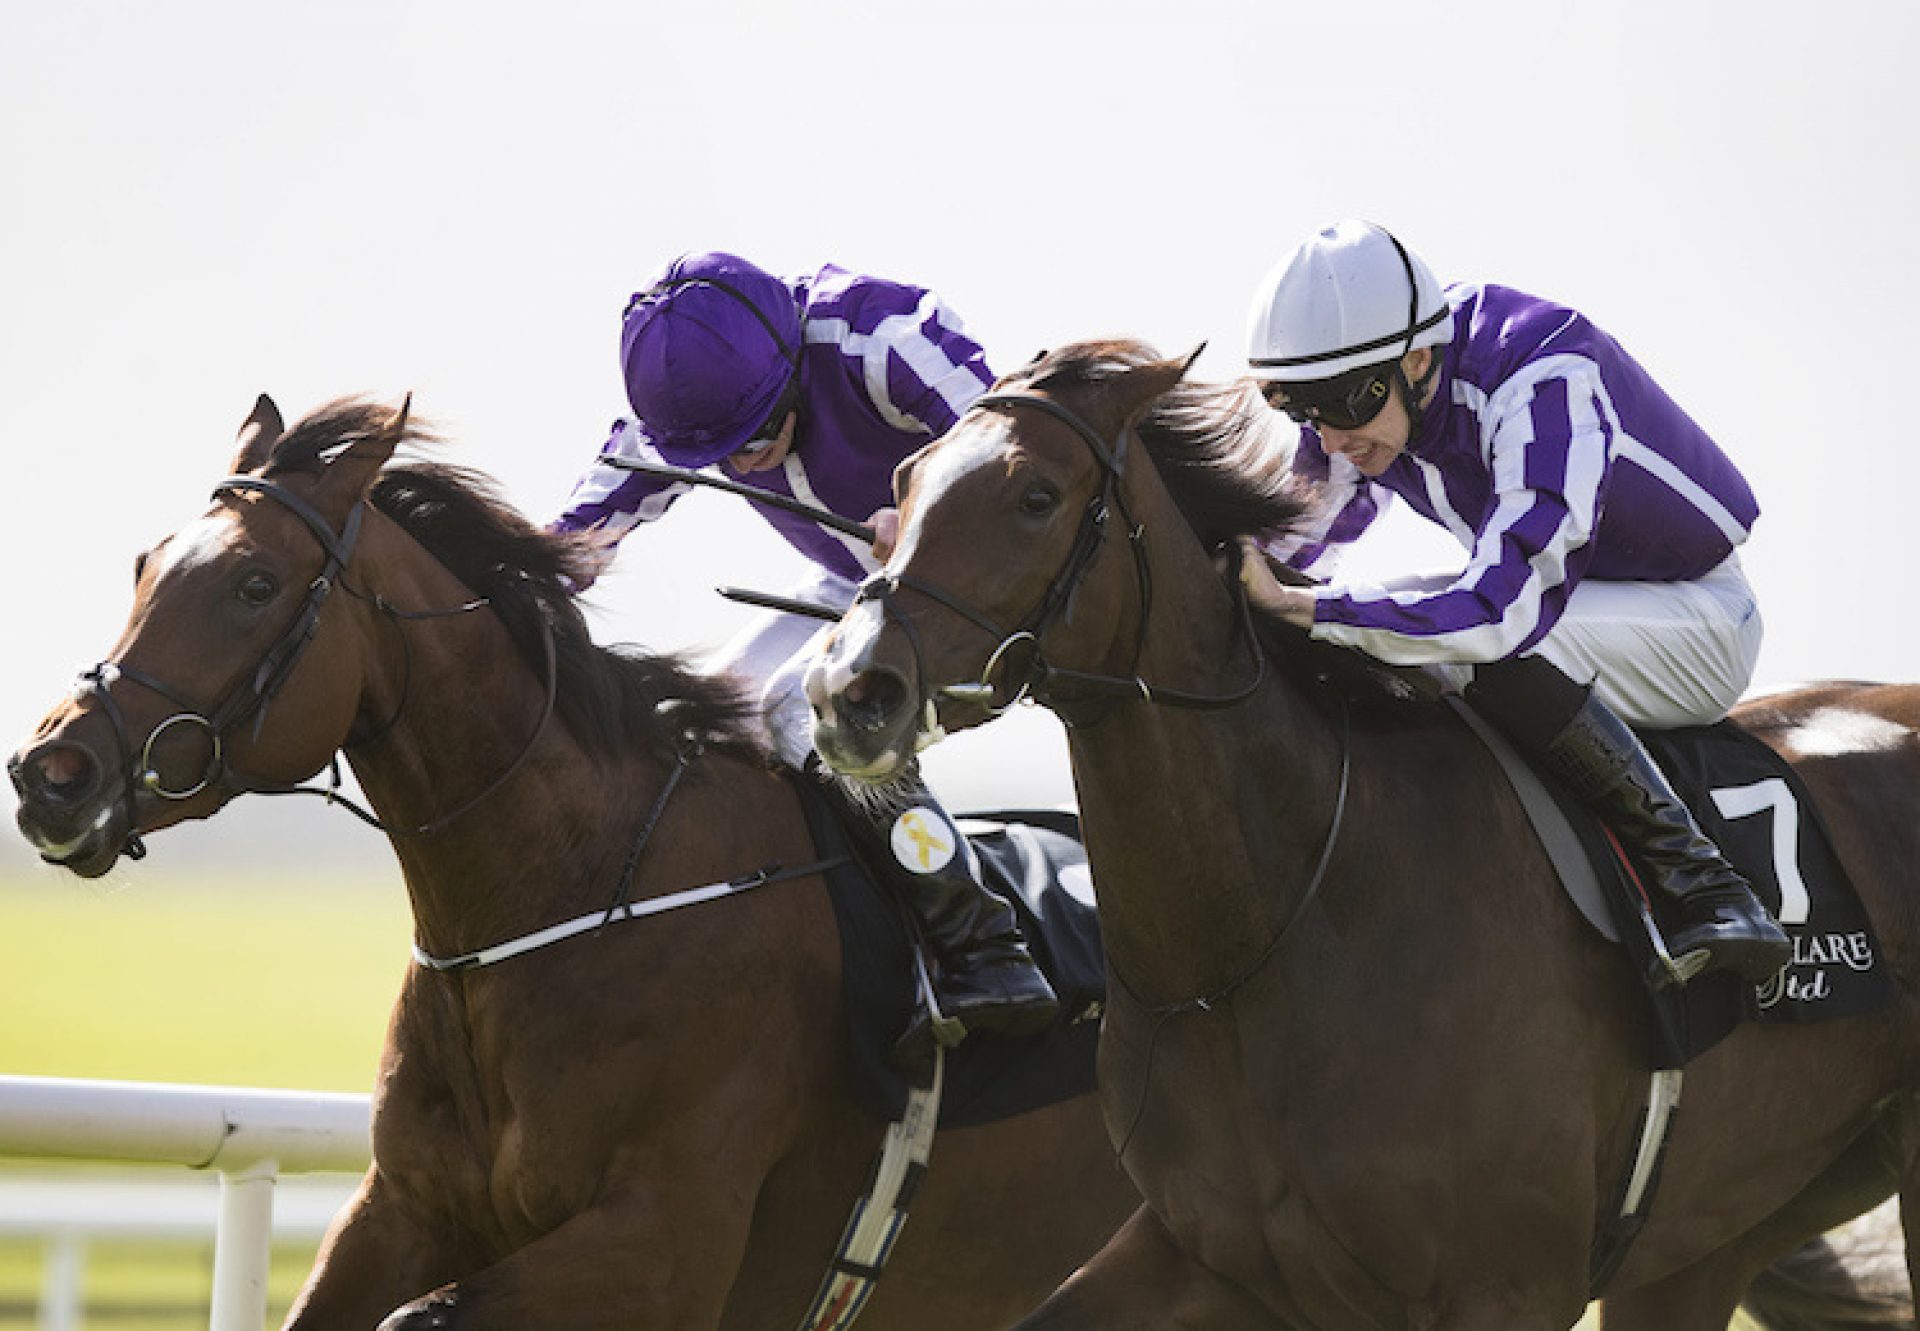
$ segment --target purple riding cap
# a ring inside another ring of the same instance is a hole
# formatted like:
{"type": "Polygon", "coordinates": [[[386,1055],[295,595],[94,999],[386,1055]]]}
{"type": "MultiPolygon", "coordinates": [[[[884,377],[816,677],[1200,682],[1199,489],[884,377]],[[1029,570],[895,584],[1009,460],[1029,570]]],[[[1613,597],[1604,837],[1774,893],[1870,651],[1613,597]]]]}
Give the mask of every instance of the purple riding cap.
{"type": "MultiPolygon", "coordinates": [[[[785,382],[778,346],[796,347],[800,427],[783,465],[733,478],[773,494],[795,497],[860,523],[892,502],[891,475],[898,462],[948,429],[994,379],[982,351],[939,297],[924,288],[852,273],[829,264],[812,275],[781,281],[732,255],[700,253],[674,262],[661,280],[698,278],[651,300],[636,296],[623,338],[623,363],[637,419],[617,421],[600,455],[697,467],[723,461],[767,418],[785,382]],[[655,371],[687,376],[686,384],[653,385],[655,371]],[[728,287],[748,297],[765,322],[728,294],[728,287]],[[715,355],[696,364],[684,358],[702,346],[715,355]],[[684,332],[675,326],[683,313],[699,315],[684,332]],[[650,381],[635,391],[635,374],[650,381]]],[[[599,527],[617,536],[660,516],[689,486],[596,463],[577,483],[556,526],[567,531],[599,527]]],[[[856,583],[877,567],[866,544],[776,509],[755,509],[811,562],[856,583]]]]}
{"type": "Polygon", "coordinates": [[[689,254],[674,261],[649,288],[632,296],[623,320],[621,363],[629,400],[663,458],[676,465],[695,469],[718,462],[746,444],[770,413],[798,365],[801,334],[799,313],[785,285],[753,264],[727,253],[689,254]]]}

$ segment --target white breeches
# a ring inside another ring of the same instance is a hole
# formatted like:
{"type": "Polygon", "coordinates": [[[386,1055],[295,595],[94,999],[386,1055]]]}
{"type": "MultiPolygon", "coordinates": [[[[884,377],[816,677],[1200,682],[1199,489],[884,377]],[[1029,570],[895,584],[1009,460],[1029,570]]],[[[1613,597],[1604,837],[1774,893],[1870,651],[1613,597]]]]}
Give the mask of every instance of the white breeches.
{"type": "MultiPolygon", "coordinates": [[[[1593,683],[1597,697],[1630,724],[1657,729],[1714,723],[1724,717],[1752,681],[1763,637],[1763,624],[1755,598],[1735,554],[1697,581],[1670,583],[1584,581],[1575,588],[1559,621],[1533,650],[1579,683],[1593,683]]],[[[1470,664],[1428,667],[1455,689],[1462,688],[1472,677],[1470,664]]],[[[1456,574],[1433,580],[1417,577],[1399,585],[1448,585],[1456,574]]]]}
{"type": "MultiPolygon", "coordinates": [[[[799,770],[813,750],[811,709],[801,689],[805,671],[822,638],[834,626],[805,616],[769,610],[756,617],[713,653],[706,663],[711,671],[728,673],[759,690],[763,712],[777,756],[785,763],[799,770]]],[[[789,598],[826,605],[842,612],[851,606],[858,584],[818,567],[810,575],[783,593],[789,598]]]]}

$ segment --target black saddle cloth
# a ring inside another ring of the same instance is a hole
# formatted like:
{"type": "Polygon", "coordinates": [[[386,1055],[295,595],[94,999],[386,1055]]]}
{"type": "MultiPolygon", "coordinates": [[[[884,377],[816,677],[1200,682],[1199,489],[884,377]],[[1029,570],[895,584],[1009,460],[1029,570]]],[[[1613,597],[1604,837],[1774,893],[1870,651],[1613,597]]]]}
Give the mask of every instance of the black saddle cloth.
{"type": "MultiPolygon", "coordinates": [[[[1881,963],[1874,933],[1810,793],[1796,772],[1777,752],[1729,719],[1711,726],[1641,732],[1642,741],[1702,827],[1780,921],[1794,945],[1793,960],[1774,980],[1757,989],[1724,972],[1702,975],[1678,991],[1667,989],[1655,992],[1655,1066],[1678,1067],[1716,1043],[1742,1021],[1801,1023],[1865,1014],[1891,1003],[1895,990],[1881,963]]],[[[1611,890],[1622,939],[1645,974],[1652,950],[1636,917],[1641,892],[1624,874],[1595,817],[1549,778],[1548,782],[1611,890]]],[[[1673,904],[1653,894],[1649,904],[1664,937],[1681,923],[1673,904]]]]}
{"type": "MultiPolygon", "coordinates": [[[[1028,947],[1060,998],[1062,1016],[1043,1033],[1018,1039],[987,1032],[972,1034],[948,1054],[939,1126],[960,1127],[989,1123],[1094,1090],[1095,1052],[1105,997],[1105,964],[1077,817],[1053,811],[1023,811],[959,816],[958,821],[979,856],[986,885],[1013,903],[1028,947]]],[[[826,796],[806,777],[793,778],[821,857],[847,859],[826,876],[842,942],[843,985],[851,1055],[849,1072],[856,1098],[866,1110],[888,1120],[898,1118],[908,1097],[908,1081],[889,1059],[893,1043],[905,1029],[917,997],[910,927],[901,908],[855,858],[826,796]]]]}

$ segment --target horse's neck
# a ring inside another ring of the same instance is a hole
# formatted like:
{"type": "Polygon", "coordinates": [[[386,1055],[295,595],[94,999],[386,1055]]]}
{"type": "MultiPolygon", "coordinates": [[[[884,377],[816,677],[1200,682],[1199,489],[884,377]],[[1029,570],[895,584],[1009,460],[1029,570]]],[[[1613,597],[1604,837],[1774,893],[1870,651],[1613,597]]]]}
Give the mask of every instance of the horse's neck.
{"type": "MultiPolygon", "coordinates": [[[[484,611],[372,627],[361,724],[384,730],[367,743],[347,750],[348,762],[389,833],[406,878],[421,944],[436,952],[465,950],[550,923],[554,911],[578,903],[584,876],[603,870],[607,802],[594,796],[610,784],[554,716],[546,716],[547,683],[519,652],[497,616],[484,611]]],[[[395,605],[444,607],[467,599],[463,588],[428,574],[377,588],[395,605]]],[[[630,800],[640,782],[638,774],[619,783],[630,800]]]]}
{"type": "MultiPolygon", "coordinates": [[[[1339,783],[1341,734],[1292,681],[1270,670],[1260,690],[1241,703],[1214,710],[1129,701],[1100,723],[1070,731],[1076,786],[1101,902],[1103,929],[1116,971],[1149,1001],[1171,1001],[1211,992],[1232,979],[1290,919],[1307,887],[1329,825],[1339,783]]],[[[1187,570],[1187,582],[1172,581],[1149,629],[1141,676],[1154,686],[1225,697],[1248,685],[1256,668],[1229,599],[1204,564],[1187,570]]]]}

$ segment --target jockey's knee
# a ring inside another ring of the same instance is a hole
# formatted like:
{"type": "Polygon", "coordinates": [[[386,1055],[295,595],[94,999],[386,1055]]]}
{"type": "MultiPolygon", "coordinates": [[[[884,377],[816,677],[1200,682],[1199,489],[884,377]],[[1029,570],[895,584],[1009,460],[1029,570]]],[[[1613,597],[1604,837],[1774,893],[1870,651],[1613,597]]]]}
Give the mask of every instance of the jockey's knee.
{"type": "Polygon", "coordinates": [[[1466,699],[1506,734],[1535,751],[1542,750],[1565,730],[1566,726],[1583,707],[1591,691],[1589,686],[1576,682],[1549,660],[1537,655],[1525,655],[1474,666],[1472,682],[1464,689],[1466,699]]]}

